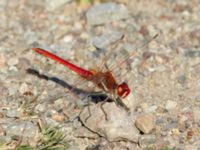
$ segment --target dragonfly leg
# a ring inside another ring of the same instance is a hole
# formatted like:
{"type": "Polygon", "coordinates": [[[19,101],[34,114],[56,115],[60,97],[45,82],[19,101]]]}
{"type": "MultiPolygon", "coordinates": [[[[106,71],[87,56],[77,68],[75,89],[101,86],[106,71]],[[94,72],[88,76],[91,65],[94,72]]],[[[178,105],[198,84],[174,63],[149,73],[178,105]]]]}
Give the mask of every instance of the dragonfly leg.
{"type": "Polygon", "coordinates": [[[115,97],[115,101],[116,105],[121,107],[129,114],[130,114],[130,110],[122,101],[118,96],[116,99],[115,97]]]}
{"type": "Polygon", "coordinates": [[[97,91],[99,92],[93,92],[89,94],[92,96],[100,96],[104,93],[101,91],[97,91]]]}
{"type": "MultiPolygon", "coordinates": [[[[103,106],[109,99],[108,95],[100,104],[100,108],[102,111],[105,117],[106,122],[108,119],[107,114],[103,107],[103,106]]],[[[89,101],[87,106],[86,106],[88,110],[89,115],[87,115],[89,116],[85,118],[85,122],[87,122],[87,121],[91,116],[90,106],[89,103],[90,103],[89,101]]],[[[101,97],[102,93],[103,92],[98,92],[98,95],[99,93],[101,97]]]]}
{"type": "Polygon", "coordinates": [[[108,121],[107,113],[106,112],[103,107],[103,106],[106,102],[107,101],[103,101],[100,106],[101,109],[104,114],[106,122],[107,121],[108,121]]]}
{"type": "Polygon", "coordinates": [[[87,121],[91,116],[90,105],[88,105],[86,106],[89,114],[85,119],[84,122],[88,122],[87,121]]]}

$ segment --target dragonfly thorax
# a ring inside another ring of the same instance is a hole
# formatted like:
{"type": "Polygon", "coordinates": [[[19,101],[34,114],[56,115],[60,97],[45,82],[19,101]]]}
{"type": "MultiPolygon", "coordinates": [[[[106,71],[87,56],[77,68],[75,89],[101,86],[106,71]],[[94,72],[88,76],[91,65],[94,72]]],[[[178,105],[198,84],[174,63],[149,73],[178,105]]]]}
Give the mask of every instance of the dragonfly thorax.
{"type": "Polygon", "coordinates": [[[120,84],[117,84],[116,80],[115,79],[110,71],[105,71],[107,72],[93,72],[94,74],[90,77],[86,79],[89,80],[96,84],[97,86],[105,91],[109,91],[107,92],[112,93],[114,94],[117,93],[118,96],[124,98],[129,95],[130,91],[130,90],[127,84],[124,82],[120,84]]]}

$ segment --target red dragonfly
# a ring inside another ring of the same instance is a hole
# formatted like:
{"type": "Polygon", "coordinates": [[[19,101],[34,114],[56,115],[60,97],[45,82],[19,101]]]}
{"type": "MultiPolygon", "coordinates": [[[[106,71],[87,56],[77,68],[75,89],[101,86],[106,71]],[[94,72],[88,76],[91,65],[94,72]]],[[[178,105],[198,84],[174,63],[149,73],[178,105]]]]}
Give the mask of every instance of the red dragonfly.
{"type": "MultiPolygon", "coordinates": [[[[125,82],[120,83],[122,84],[118,84],[110,70],[105,71],[87,70],[77,66],[66,60],[65,60],[58,56],[43,49],[39,48],[33,48],[31,49],[38,53],[52,59],[57,62],[64,65],[65,66],[71,70],[75,72],[83,78],[94,83],[97,86],[104,91],[110,93],[113,99],[117,104],[121,106],[127,110],[129,110],[127,106],[121,101],[121,98],[123,98],[127,97],[130,93],[131,91],[127,83],[125,82]]],[[[139,48],[142,48],[152,41],[152,40],[158,36],[157,33],[155,36],[142,46],[139,48]]],[[[132,56],[133,55],[131,55],[127,57],[127,58],[120,62],[121,63],[125,62],[128,58],[132,56]]]]}
{"type": "Polygon", "coordinates": [[[131,91],[127,83],[123,82],[120,84],[117,83],[111,71],[100,71],[98,72],[94,70],[87,70],[77,66],[66,60],[58,56],[43,49],[39,48],[33,48],[31,49],[38,53],[52,59],[61,64],[62,64],[71,70],[75,72],[80,76],[88,81],[90,81],[92,82],[101,89],[106,92],[108,92],[112,95],[114,99],[117,103],[118,104],[122,106],[128,110],[128,108],[122,103],[120,98],[124,98],[128,96],[129,95],[131,91]]]}

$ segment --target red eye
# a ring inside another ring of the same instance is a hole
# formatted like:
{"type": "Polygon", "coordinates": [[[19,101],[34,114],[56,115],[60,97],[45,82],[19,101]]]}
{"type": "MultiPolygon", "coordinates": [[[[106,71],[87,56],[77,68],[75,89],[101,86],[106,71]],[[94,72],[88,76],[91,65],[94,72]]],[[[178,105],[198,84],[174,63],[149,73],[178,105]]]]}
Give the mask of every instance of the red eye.
{"type": "Polygon", "coordinates": [[[128,96],[130,92],[130,90],[128,86],[124,81],[123,83],[120,83],[122,84],[118,85],[117,89],[117,93],[120,97],[124,98],[128,96]]]}

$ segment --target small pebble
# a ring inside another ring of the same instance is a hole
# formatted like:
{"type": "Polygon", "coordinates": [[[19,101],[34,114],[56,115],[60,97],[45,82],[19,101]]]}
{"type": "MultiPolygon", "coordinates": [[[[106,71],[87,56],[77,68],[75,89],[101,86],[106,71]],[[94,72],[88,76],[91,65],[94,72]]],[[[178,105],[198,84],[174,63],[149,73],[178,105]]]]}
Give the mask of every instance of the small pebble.
{"type": "Polygon", "coordinates": [[[177,102],[169,100],[166,102],[165,108],[169,111],[175,109],[177,105],[177,102]]]}
{"type": "Polygon", "coordinates": [[[160,106],[158,106],[156,110],[156,112],[161,114],[166,113],[167,113],[167,110],[164,108],[160,106]]]}
{"type": "Polygon", "coordinates": [[[20,116],[20,112],[15,109],[9,109],[7,112],[6,116],[12,118],[19,118],[20,116]]]}
{"type": "Polygon", "coordinates": [[[139,139],[139,145],[143,148],[148,147],[146,146],[153,145],[156,141],[156,136],[151,134],[149,135],[141,135],[141,137],[139,139]]]}
{"type": "Polygon", "coordinates": [[[157,110],[157,106],[155,105],[151,106],[144,112],[148,113],[152,113],[156,111],[157,110]]]}
{"type": "Polygon", "coordinates": [[[137,128],[141,131],[146,134],[150,133],[155,127],[155,116],[152,114],[145,114],[140,116],[136,119],[136,120],[135,124],[137,128]]]}
{"type": "Polygon", "coordinates": [[[52,119],[53,119],[58,122],[63,122],[65,120],[65,116],[61,114],[56,113],[52,115],[52,119]]]}
{"type": "Polygon", "coordinates": [[[22,122],[18,122],[14,123],[15,122],[9,123],[11,124],[7,126],[6,130],[6,134],[8,135],[15,136],[13,135],[24,137],[28,137],[33,138],[35,135],[36,137],[36,135],[38,131],[38,127],[36,125],[29,121],[20,121],[22,122]]]}
{"type": "Polygon", "coordinates": [[[8,65],[10,66],[14,66],[18,64],[19,63],[19,59],[16,57],[11,57],[13,58],[9,58],[7,62],[8,65]]]}
{"type": "Polygon", "coordinates": [[[9,93],[8,88],[7,88],[2,85],[1,84],[0,82],[0,95],[3,96],[7,96],[9,93]]]}
{"type": "Polygon", "coordinates": [[[73,38],[72,36],[68,35],[66,35],[63,39],[63,41],[67,43],[72,42],[73,38]]]}
{"type": "Polygon", "coordinates": [[[5,130],[0,126],[0,137],[7,135],[6,134],[5,130]]]}
{"type": "Polygon", "coordinates": [[[0,65],[1,67],[5,65],[6,59],[4,54],[2,53],[0,53],[0,65]]]}
{"type": "Polygon", "coordinates": [[[200,107],[195,107],[194,109],[193,107],[194,118],[195,122],[199,122],[200,120],[200,107]]]}
{"type": "Polygon", "coordinates": [[[21,94],[26,93],[24,92],[29,91],[28,85],[26,83],[22,83],[20,86],[19,91],[21,94]]]}
{"type": "Polygon", "coordinates": [[[17,68],[25,70],[26,69],[30,67],[31,65],[30,60],[26,58],[22,58],[24,57],[20,58],[19,59],[19,63],[17,64],[17,68]]]}
{"type": "Polygon", "coordinates": [[[46,5],[45,5],[47,10],[52,11],[52,12],[55,11],[55,10],[60,8],[61,7],[62,7],[67,3],[71,1],[72,0],[55,0],[57,1],[53,0],[45,0],[46,5]]]}
{"type": "Polygon", "coordinates": [[[88,24],[93,25],[98,25],[110,22],[116,20],[125,19],[129,17],[129,13],[127,9],[124,5],[120,5],[115,3],[102,3],[104,4],[99,4],[94,6],[88,11],[86,15],[87,17],[88,24]]]}
{"type": "Polygon", "coordinates": [[[123,34],[121,32],[117,31],[110,31],[108,32],[103,34],[103,35],[96,37],[95,37],[92,39],[93,43],[94,46],[100,49],[104,49],[109,46],[109,45],[122,38],[123,34]]]}

